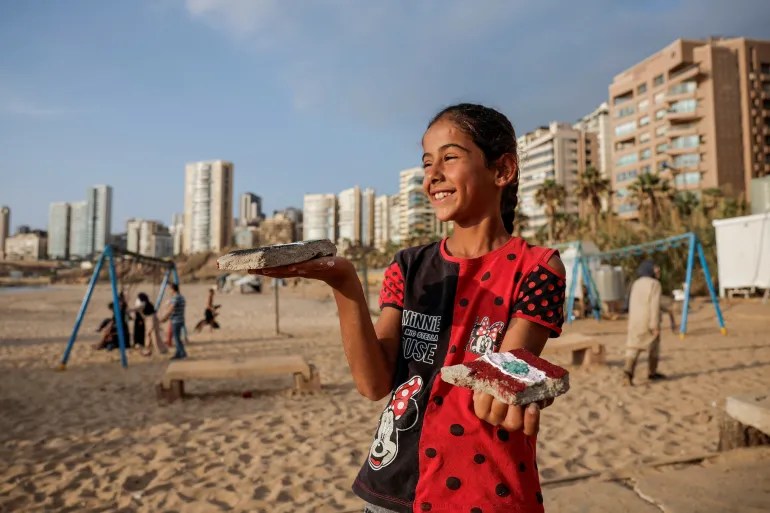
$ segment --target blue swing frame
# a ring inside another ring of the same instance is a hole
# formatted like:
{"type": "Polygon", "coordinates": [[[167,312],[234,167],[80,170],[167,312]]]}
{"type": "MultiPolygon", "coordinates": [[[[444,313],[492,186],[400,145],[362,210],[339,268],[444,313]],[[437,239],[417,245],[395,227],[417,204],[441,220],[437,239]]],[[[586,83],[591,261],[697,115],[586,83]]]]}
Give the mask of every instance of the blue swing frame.
{"type": "MultiPolygon", "coordinates": [[[[105,262],[107,261],[112,294],[113,312],[115,319],[121,319],[121,314],[119,302],[118,282],[114,263],[116,254],[123,255],[128,255],[139,261],[149,262],[167,267],[155,305],[157,311],[160,307],[169,279],[173,277],[174,283],[179,284],[179,278],[175,264],[171,262],[116,249],[111,245],[107,245],[99,257],[89,282],[88,287],[75,320],[73,330],[66,347],[58,370],[65,370],[94,289],[105,262]]],[[[123,322],[118,322],[117,327],[121,366],[126,369],[128,365],[126,354],[127,340],[123,322]]]]}
{"type": "Polygon", "coordinates": [[[582,244],[578,242],[576,259],[567,302],[568,308],[567,322],[571,323],[574,319],[573,311],[578,264],[582,270],[584,282],[588,284],[589,298],[594,306],[594,317],[600,321],[600,310],[596,310],[601,301],[587,263],[589,259],[604,259],[617,256],[641,255],[647,253],[661,252],[676,247],[688,246],[688,253],[686,273],[683,310],[680,325],[680,338],[684,339],[687,331],[687,327],[690,299],[690,293],[695,257],[696,252],[702,268],[710,297],[714,306],[721,334],[726,335],[727,331],[722,313],[701,242],[695,233],[689,232],[684,234],[637,245],[628,246],[609,251],[588,255],[584,254],[582,244]]]}

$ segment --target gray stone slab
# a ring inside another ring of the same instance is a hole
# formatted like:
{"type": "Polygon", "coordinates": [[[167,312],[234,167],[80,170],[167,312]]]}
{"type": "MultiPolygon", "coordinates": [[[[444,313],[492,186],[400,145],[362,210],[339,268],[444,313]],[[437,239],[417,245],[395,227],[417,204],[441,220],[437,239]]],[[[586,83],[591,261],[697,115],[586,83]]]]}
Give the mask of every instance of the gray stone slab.
{"type": "Polygon", "coordinates": [[[545,512],[550,513],[660,513],[660,509],[642,499],[633,491],[619,483],[611,482],[583,482],[583,483],[555,488],[547,488],[543,490],[545,512]]]}
{"type": "Polygon", "coordinates": [[[635,489],[638,494],[654,502],[666,513],[722,513],[729,512],[752,513],[767,513],[770,509],[770,460],[750,462],[723,462],[708,466],[694,466],[678,470],[669,470],[642,474],[635,479],[635,489]]]}
{"type": "Polygon", "coordinates": [[[327,239],[306,241],[287,244],[282,244],[242,250],[233,251],[222,256],[217,261],[217,265],[220,270],[235,271],[252,270],[283,266],[304,262],[316,258],[336,255],[337,249],[335,245],[327,239]]]}
{"type": "Polygon", "coordinates": [[[761,393],[748,396],[731,396],[726,398],[725,410],[728,415],[742,424],[752,427],[766,434],[770,434],[770,394],[766,393],[761,393]]]}

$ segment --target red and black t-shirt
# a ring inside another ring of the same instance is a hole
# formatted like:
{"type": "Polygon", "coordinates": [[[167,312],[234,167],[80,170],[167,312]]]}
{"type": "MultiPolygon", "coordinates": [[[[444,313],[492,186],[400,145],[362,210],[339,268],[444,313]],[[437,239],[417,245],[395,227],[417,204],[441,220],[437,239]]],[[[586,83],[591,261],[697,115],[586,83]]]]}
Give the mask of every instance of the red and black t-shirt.
{"type": "Polygon", "coordinates": [[[356,494],[370,503],[400,512],[441,511],[480,513],[543,512],[535,454],[535,439],[520,431],[511,433],[480,420],[474,413],[472,391],[445,383],[440,378],[439,368],[473,360],[488,352],[498,350],[510,320],[517,316],[550,328],[552,338],[559,335],[563,321],[564,279],[546,264],[556,251],[530,245],[520,238],[513,238],[501,247],[479,258],[461,259],[446,254],[445,241],[400,251],[386,271],[380,297],[380,306],[402,309],[401,340],[391,399],[382,414],[367,459],[352,486],[356,494]]]}

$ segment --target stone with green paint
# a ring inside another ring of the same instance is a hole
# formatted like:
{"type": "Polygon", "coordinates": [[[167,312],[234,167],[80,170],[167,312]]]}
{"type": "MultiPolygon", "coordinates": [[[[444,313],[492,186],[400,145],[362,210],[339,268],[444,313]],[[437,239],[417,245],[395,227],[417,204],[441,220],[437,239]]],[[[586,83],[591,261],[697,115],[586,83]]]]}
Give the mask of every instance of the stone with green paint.
{"type": "Polygon", "coordinates": [[[529,367],[527,363],[519,360],[504,362],[502,366],[504,370],[512,374],[519,375],[527,375],[529,371],[529,367]]]}

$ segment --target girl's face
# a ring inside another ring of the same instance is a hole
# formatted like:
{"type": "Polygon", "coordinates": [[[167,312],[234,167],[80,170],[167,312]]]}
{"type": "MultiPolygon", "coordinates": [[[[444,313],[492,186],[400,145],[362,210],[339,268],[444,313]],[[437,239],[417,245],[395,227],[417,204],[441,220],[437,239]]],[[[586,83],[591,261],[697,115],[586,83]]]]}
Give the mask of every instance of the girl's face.
{"type": "Polygon", "coordinates": [[[428,129],[423,137],[423,165],[425,172],[423,183],[423,191],[428,196],[438,218],[443,222],[452,220],[461,224],[476,222],[489,215],[499,214],[500,189],[495,180],[495,172],[486,166],[483,152],[473,141],[471,137],[457,127],[451,120],[445,118],[439,120],[428,129]]]}

